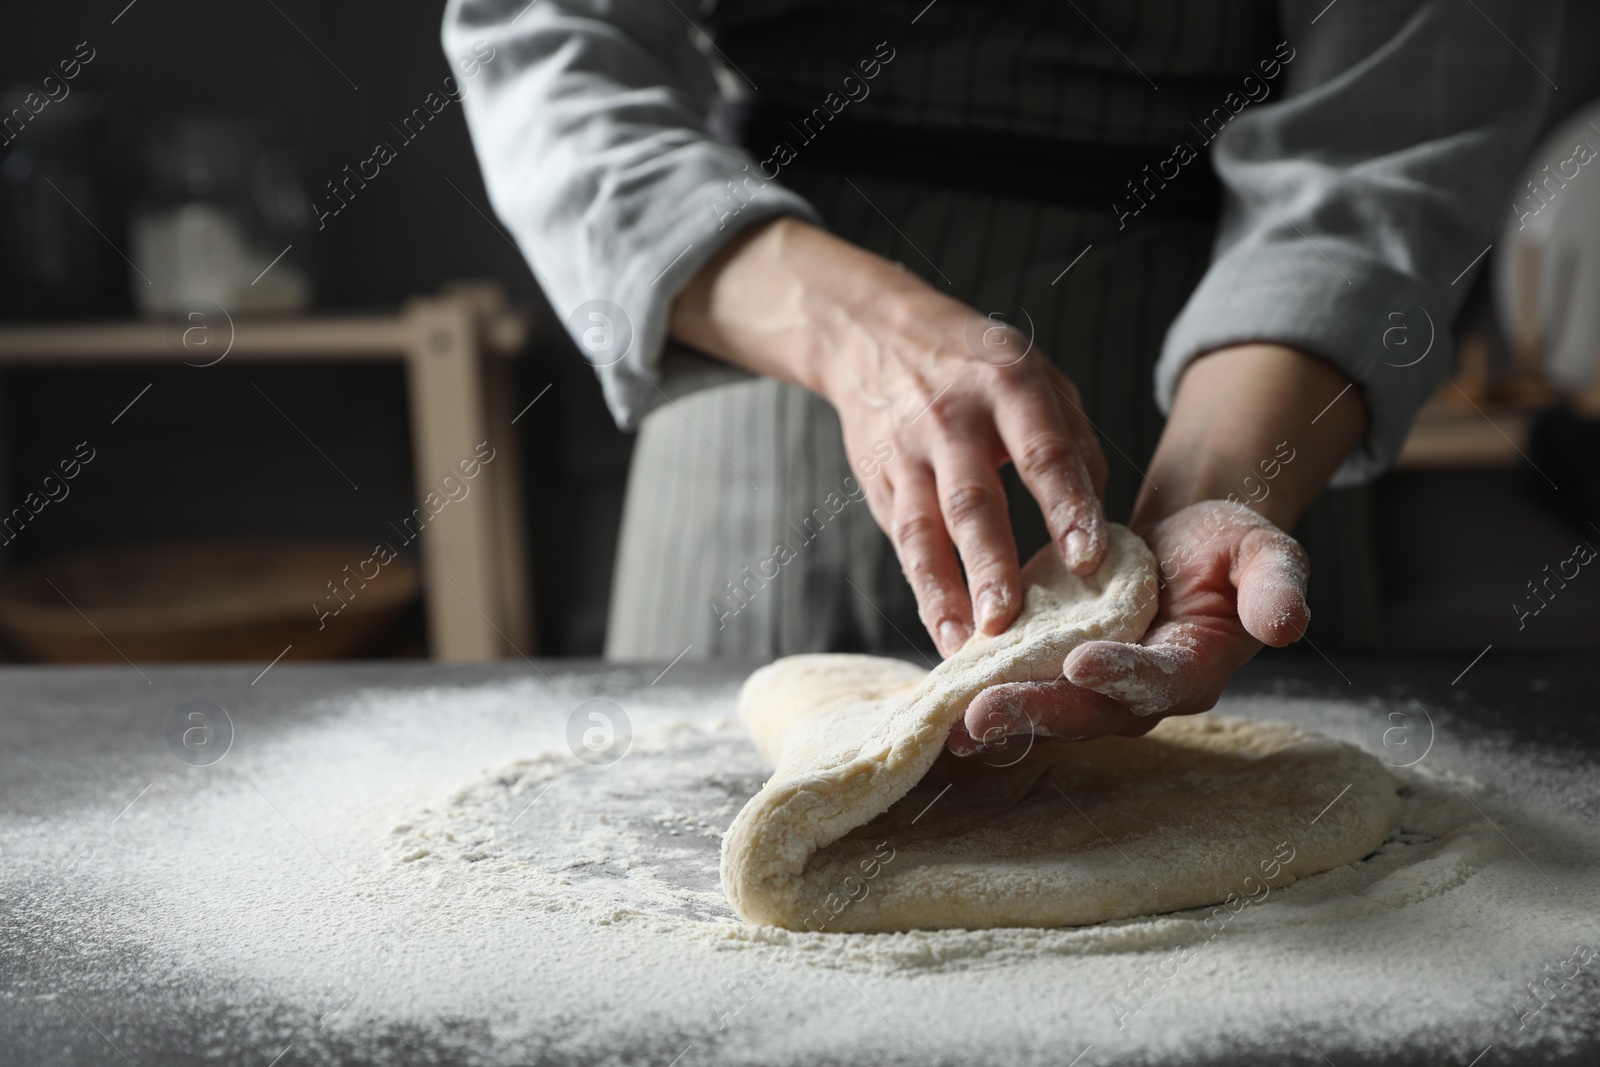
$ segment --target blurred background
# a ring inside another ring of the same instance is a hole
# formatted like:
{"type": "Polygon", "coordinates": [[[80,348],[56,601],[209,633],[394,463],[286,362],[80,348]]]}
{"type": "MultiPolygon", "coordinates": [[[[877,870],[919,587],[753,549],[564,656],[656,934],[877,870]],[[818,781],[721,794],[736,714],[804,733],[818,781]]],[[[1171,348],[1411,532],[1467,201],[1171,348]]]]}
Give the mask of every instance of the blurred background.
{"type": "MultiPolygon", "coordinates": [[[[421,657],[587,656],[600,654],[631,439],[614,429],[595,384],[488,205],[462,117],[437,40],[443,0],[212,3],[184,0],[30,5],[0,38],[0,659],[15,661],[421,657]]],[[[1364,494],[1376,609],[1362,626],[1320,636],[1322,650],[1459,651],[1600,647],[1600,573],[1576,561],[1575,546],[1600,541],[1600,166],[1574,158],[1575,145],[1600,146],[1600,71],[1588,53],[1600,30],[1600,7],[1572,4],[1552,110],[1499,236],[1480,264],[1455,334],[1457,374],[1424,413],[1397,469],[1364,494]]],[[[1396,322],[1385,359],[1446,358],[1445,323],[1396,322]]],[[[1358,591],[1313,586],[1313,601],[1358,591]]]]}

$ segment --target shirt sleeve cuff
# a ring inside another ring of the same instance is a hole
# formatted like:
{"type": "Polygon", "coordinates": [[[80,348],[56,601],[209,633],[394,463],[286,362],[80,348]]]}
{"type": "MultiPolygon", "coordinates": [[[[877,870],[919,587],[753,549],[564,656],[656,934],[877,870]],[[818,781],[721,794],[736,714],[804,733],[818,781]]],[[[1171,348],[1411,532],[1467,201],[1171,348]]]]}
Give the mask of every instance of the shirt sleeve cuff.
{"type": "Polygon", "coordinates": [[[728,181],[744,182],[750,173],[742,167],[748,159],[734,149],[718,145],[712,151],[726,158],[719,167],[704,167],[693,182],[673,182],[680,187],[651,198],[651,208],[678,217],[662,221],[662,230],[647,254],[621,257],[608,298],[621,312],[629,335],[627,347],[620,354],[586,342],[586,305],[580,303],[566,313],[565,324],[579,350],[597,369],[607,405],[619,427],[634,431],[646,414],[668,400],[701,389],[749,378],[745,372],[669,340],[668,331],[673,302],[705,265],[733,238],[750,227],[782,216],[793,216],[821,225],[820,215],[806,199],[772,181],[764,184],[751,199],[742,201],[728,191],[728,181]]]}
{"type": "Polygon", "coordinates": [[[1156,371],[1156,399],[1164,412],[1170,412],[1179,380],[1192,359],[1221,348],[1246,343],[1273,343],[1295,348],[1328,360],[1361,387],[1361,396],[1341,395],[1335,403],[1366,403],[1371,417],[1366,437],[1342,462],[1329,483],[1338,487],[1369,482],[1393,463],[1407,436],[1415,413],[1436,390],[1450,370],[1448,322],[1430,316],[1418,299],[1424,288],[1419,279],[1390,270],[1374,260],[1335,252],[1337,266],[1308,244],[1250,243],[1233,247],[1211,267],[1167,333],[1156,371]]]}

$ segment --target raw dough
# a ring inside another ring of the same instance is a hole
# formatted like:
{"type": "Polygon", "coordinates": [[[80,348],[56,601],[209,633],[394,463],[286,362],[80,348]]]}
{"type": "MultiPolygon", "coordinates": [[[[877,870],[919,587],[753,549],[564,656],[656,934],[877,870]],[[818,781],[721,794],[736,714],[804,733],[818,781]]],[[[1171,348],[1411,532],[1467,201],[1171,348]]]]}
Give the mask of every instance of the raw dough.
{"type": "Polygon", "coordinates": [[[1074,577],[1048,546],[1025,567],[1026,601],[1020,618],[1002,635],[974,638],[930,673],[898,660],[852,655],[794,655],[755,672],[740,691],[739,716],[776,772],[736,817],[723,842],[721,884],[737,912],[750,922],[817,931],[889,931],[922,928],[1076,925],[1249,898],[1272,887],[1355,861],[1381,845],[1398,812],[1395,782],[1379,762],[1357,749],[1286,725],[1205,716],[1168,718],[1142,739],[1104,738],[1087,742],[1019,741],[1026,753],[955,758],[943,750],[946,736],[978,691],[1000,682],[1054,680],[1069,649],[1088,640],[1137,640],[1155,611],[1155,561],[1141,539],[1113,525],[1107,561],[1094,576],[1074,577]]]}

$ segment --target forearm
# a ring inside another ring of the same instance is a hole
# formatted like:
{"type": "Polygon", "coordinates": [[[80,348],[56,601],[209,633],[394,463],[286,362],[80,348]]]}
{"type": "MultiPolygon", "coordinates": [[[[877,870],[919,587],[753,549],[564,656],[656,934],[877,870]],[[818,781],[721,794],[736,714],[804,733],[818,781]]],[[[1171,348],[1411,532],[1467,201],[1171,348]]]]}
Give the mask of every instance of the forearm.
{"type": "Polygon", "coordinates": [[[1366,431],[1368,415],[1362,392],[1333,364],[1290,348],[1269,344],[1248,344],[1218,350],[1193,361],[1181,379],[1170,414],[1129,525],[1141,532],[1180,508],[1201,500],[1233,498],[1242,501],[1284,530],[1290,529],[1366,431]]]}
{"type": "Polygon", "coordinates": [[[827,398],[837,389],[848,389],[861,368],[852,364],[869,359],[889,319],[925,285],[893,264],[797,218],[783,217],[756,225],[730,242],[699,272],[674,303],[668,330],[675,339],[742,369],[807,388],[827,398]]]}
{"type": "Polygon", "coordinates": [[[753,227],[735,237],[700,271],[674,302],[668,328],[673,338],[742,369],[814,389],[815,346],[804,336],[802,312],[804,283],[786,252],[792,226],[779,218],[753,227]]]}

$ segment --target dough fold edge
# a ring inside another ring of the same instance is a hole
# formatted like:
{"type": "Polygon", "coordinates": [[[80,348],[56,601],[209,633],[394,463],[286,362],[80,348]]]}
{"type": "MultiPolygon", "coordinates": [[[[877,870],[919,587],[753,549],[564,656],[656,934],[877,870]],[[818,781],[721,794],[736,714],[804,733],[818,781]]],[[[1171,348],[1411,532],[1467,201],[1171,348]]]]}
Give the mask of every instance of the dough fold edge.
{"type": "Polygon", "coordinates": [[[979,691],[1000,683],[1054,680],[1070,650],[1090,640],[1137,641],[1155,614],[1158,597],[1156,560],[1141,538],[1119,525],[1110,525],[1107,559],[1096,573],[1082,578],[1067,571],[1052,546],[1046,546],[1024,567],[1025,603],[1017,621],[1003,634],[974,638],[927,674],[909,663],[897,674],[880,657],[825,655],[787,657],[755,672],[740,690],[737,714],[775,770],[760,792],[743,807],[723,839],[721,886],[738,914],[748,922],[801,930],[830,913],[807,894],[802,876],[811,855],[880,815],[917,785],[938,757],[950,731],[979,691]],[[859,660],[860,675],[849,669],[859,660]]]}

